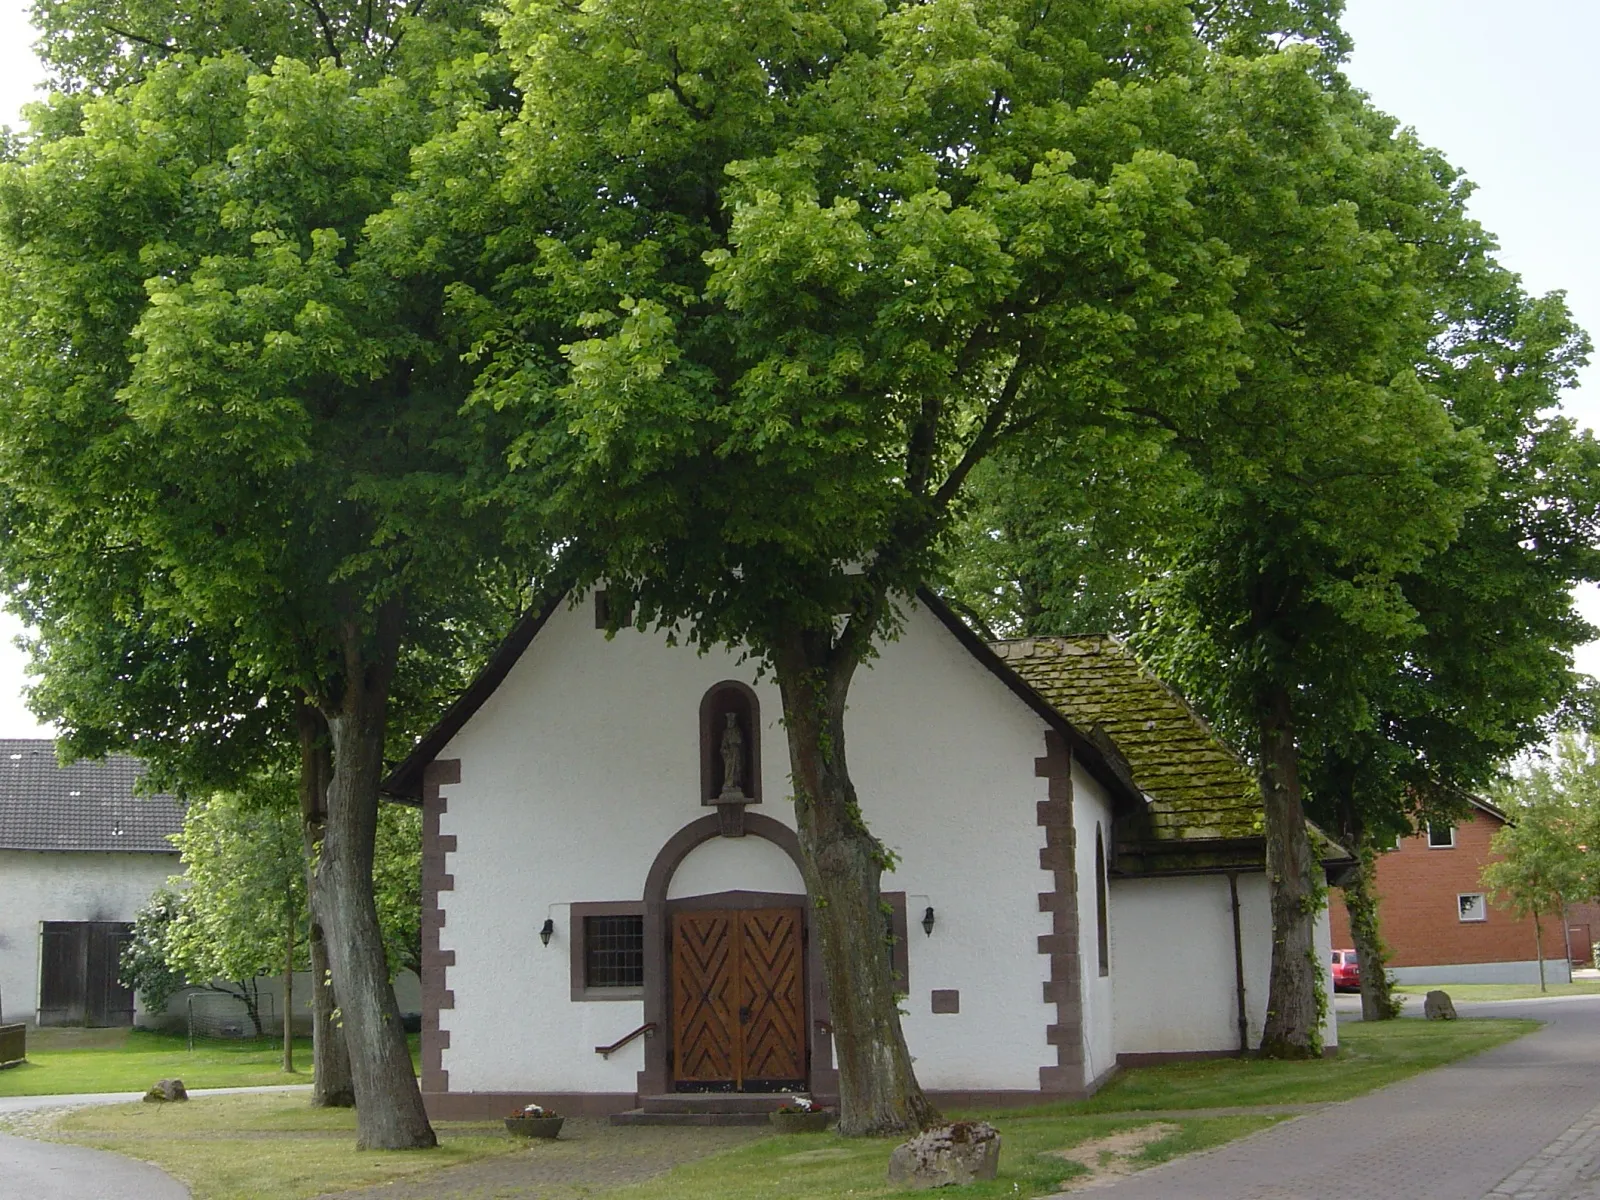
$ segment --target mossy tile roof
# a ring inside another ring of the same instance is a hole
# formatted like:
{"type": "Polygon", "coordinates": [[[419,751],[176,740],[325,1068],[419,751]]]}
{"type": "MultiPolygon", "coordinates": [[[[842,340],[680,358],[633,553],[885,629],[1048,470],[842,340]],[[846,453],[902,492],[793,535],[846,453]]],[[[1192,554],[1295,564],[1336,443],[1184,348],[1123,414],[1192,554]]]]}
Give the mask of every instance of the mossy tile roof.
{"type": "Polygon", "coordinates": [[[1098,728],[1111,739],[1131,769],[1134,781],[1152,800],[1145,836],[1157,842],[1225,840],[1262,837],[1264,817],[1258,786],[1250,769],[1179,695],[1144,668],[1125,645],[1111,635],[1088,635],[1063,638],[1030,638],[992,644],[997,655],[1048,702],[1081,729],[1098,728]]]}

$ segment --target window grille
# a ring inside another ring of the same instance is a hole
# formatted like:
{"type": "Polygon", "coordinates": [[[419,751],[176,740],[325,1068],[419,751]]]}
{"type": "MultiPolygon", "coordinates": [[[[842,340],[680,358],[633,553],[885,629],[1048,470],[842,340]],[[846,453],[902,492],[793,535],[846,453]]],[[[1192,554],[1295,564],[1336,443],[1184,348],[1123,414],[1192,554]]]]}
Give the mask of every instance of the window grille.
{"type": "Polygon", "coordinates": [[[644,964],[643,915],[621,915],[617,916],[587,916],[584,920],[585,986],[591,988],[637,988],[643,986],[644,964]]]}

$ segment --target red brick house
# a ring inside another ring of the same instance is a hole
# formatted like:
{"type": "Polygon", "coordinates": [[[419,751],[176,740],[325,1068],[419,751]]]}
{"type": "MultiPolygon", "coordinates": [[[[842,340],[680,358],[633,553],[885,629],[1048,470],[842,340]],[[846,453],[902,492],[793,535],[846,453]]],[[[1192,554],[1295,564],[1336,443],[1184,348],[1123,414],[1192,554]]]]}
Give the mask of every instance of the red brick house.
{"type": "MultiPolygon", "coordinates": [[[[1491,901],[1480,879],[1481,868],[1496,857],[1490,851],[1491,839],[1507,821],[1504,813],[1486,801],[1474,800],[1471,814],[1457,826],[1434,825],[1400,841],[1395,849],[1379,857],[1376,873],[1381,933],[1391,951],[1390,964],[1399,983],[1538,982],[1539,973],[1533,920],[1517,917],[1491,901]]],[[[1570,979],[1561,916],[1557,913],[1541,921],[1547,978],[1554,983],[1570,979]]],[[[1342,891],[1330,889],[1330,924],[1334,947],[1353,947],[1342,891]]]]}

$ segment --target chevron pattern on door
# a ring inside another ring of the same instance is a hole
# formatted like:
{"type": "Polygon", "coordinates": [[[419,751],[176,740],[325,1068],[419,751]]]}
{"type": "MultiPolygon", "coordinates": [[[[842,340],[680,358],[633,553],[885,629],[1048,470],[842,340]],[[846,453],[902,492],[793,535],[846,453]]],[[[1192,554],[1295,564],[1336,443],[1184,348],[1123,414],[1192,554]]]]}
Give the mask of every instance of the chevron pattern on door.
{"type": "Polygon", "coordinates": [[[804,998],[800,908],[678,913],[674,916],[672,989],[674,1080],[680,1090],[779,1090],[806,1086],[804,998]]]}
{"type": "Polygon", "coordinates": [[[677,1081],[698,1086],[737,1086],[738,1013],[737,988],[737,914],[725,912],[692,912],[677,914],[674,919],[673,958],[673,1026],[677,1081]]]}
{"type": "Polygon", "coordinates": [[[796,909],[741,911],[741,1072],[745,1082],[757,1081],[769,1087],[780,1087],[793,1081],[804,1081],[804,1011],[801,956],[800,910],[796,909]]]}

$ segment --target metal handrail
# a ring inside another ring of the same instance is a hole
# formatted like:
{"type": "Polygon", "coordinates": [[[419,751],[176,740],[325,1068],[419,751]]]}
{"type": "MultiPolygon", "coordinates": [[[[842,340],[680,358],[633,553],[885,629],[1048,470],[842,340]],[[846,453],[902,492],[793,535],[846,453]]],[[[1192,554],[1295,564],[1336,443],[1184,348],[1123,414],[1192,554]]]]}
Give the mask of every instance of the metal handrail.
{"type": "Polygon", "coordinates": [[[641,1036],[649,1037],[654,1036],[658,1025],[654,1022],[648,1022],[632,1031],[610,1046],[596,1046],[594,1051],[607,1059],[611,1055],[628,1044],[635,1039],[641,1036]]]}

